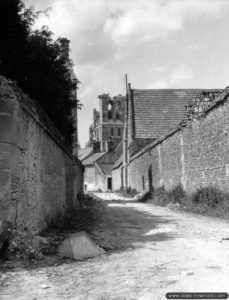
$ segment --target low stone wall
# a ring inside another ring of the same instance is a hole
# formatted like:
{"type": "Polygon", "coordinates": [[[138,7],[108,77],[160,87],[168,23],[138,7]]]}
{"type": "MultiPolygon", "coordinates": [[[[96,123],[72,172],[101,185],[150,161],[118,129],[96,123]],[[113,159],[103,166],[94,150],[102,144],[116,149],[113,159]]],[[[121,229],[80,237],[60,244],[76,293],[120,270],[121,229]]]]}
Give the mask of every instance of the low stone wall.
{"type": "Polygon", "coordinates": [[[186,127],[179,127],[175,129],[148,146],[131,158],[129,168],[129,175],[130,187],[138,191],[149,190],[152,185],[154,189],[163,186],[168,190],[181,183],[186,191],[190,193],[201,187],[214,185],[225,191],[229,192],[229,100],[228,96],[229,92],[227,88],[209,109],[196,119],[186,123],[186,127]]]}
{"type": "Polygon", "coordinates": [[[83,169],[79,161],[73,159],[63,137],[58,131],[41,108],[36,101],[33,101],[19,89],[15,83],[0,76],[0,218],[14,222],[19,229],[26,230],[36,233],[45,228],[50,221],[55,218],[64,215],[68,210],[78,205],[77,195],[82,191],[83,179],[83,169]]]}

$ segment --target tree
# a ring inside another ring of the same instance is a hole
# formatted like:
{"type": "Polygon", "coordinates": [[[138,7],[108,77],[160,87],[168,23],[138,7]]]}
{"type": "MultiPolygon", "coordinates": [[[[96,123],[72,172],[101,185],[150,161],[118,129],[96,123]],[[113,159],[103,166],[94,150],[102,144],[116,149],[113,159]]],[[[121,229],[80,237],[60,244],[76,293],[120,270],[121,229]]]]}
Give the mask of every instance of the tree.
{"type": "Polygon", "coordinates": [[[72,117],[72,108],[76,106],[76,99],[73,99],[72,93],[78,83],[73,80],[72,67],[72,62],[61,54],[61,49],[60,40],[53,40],[53,35],[46,26],[39,30],[33,31],[32,26],[40,12],[35,12],[33,8],[27,9],[21,0],[0,0],[0,34],[1,38],[0,49],[0,74],[17,81],[18,85],[33,98],[37,100],[64,136],[65,136],[70,143],[74,129],[72,117]]]}

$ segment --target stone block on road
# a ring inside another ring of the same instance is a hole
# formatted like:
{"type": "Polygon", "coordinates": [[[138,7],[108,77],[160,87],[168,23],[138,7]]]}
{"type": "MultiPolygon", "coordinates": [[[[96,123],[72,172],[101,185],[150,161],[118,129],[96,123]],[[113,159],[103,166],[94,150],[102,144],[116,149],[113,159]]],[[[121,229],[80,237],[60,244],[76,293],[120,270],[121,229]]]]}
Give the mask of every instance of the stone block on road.
{"type": "Polygon", "coordinates": [[[59,252],[62,256],[78,260],[81,260],[94,257],[105,253],[105,252],[102,248],[98,247],[95,243],[86,232],[82,231],[77,233],[72,234],[67,238],[63,241],[59,248],[59,252]]]}

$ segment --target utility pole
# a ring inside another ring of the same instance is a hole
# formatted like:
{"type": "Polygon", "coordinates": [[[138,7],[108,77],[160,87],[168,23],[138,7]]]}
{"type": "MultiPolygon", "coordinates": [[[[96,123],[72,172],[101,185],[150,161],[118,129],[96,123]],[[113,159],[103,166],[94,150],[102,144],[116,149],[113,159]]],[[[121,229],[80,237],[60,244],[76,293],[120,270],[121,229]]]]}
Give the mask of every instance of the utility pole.
{"type": "Polygon", "coordinates": [[[127,189],[128,187],[128,110],[129,104],[128,106],[129,100],[128,86],[128,82],[127,73],[125,76],[126,91],[125,108],[125,118],[124,129],[124,133],[123,144],[124,142],[123,149],[123,173],[124,179],[123,181],[124,189],[127,189]]]}

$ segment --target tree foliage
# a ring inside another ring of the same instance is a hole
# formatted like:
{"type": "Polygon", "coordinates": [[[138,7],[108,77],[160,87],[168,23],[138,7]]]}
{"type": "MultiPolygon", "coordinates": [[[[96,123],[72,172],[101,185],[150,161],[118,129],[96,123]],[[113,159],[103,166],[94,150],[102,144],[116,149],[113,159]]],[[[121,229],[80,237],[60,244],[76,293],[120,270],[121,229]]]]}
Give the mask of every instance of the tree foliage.
{"type": "Polygon", "coordinates": [[[76,99],[71,96],[76,84],[72,77],[72,64],[70,60],[61,55],[60,40],[53,40],[52,34],[46,26],[39,30],[33,30],[32,26],[39,14],[32,8],[27,9],[21,0],[0,0],[0,35],[1,39],[0,46],[0,74],[17,81],[18,85],[33,98],[37,100],[65,137],[70,141],[74,130],[72,115],[72,108],[76,106],[76,99]]]}

